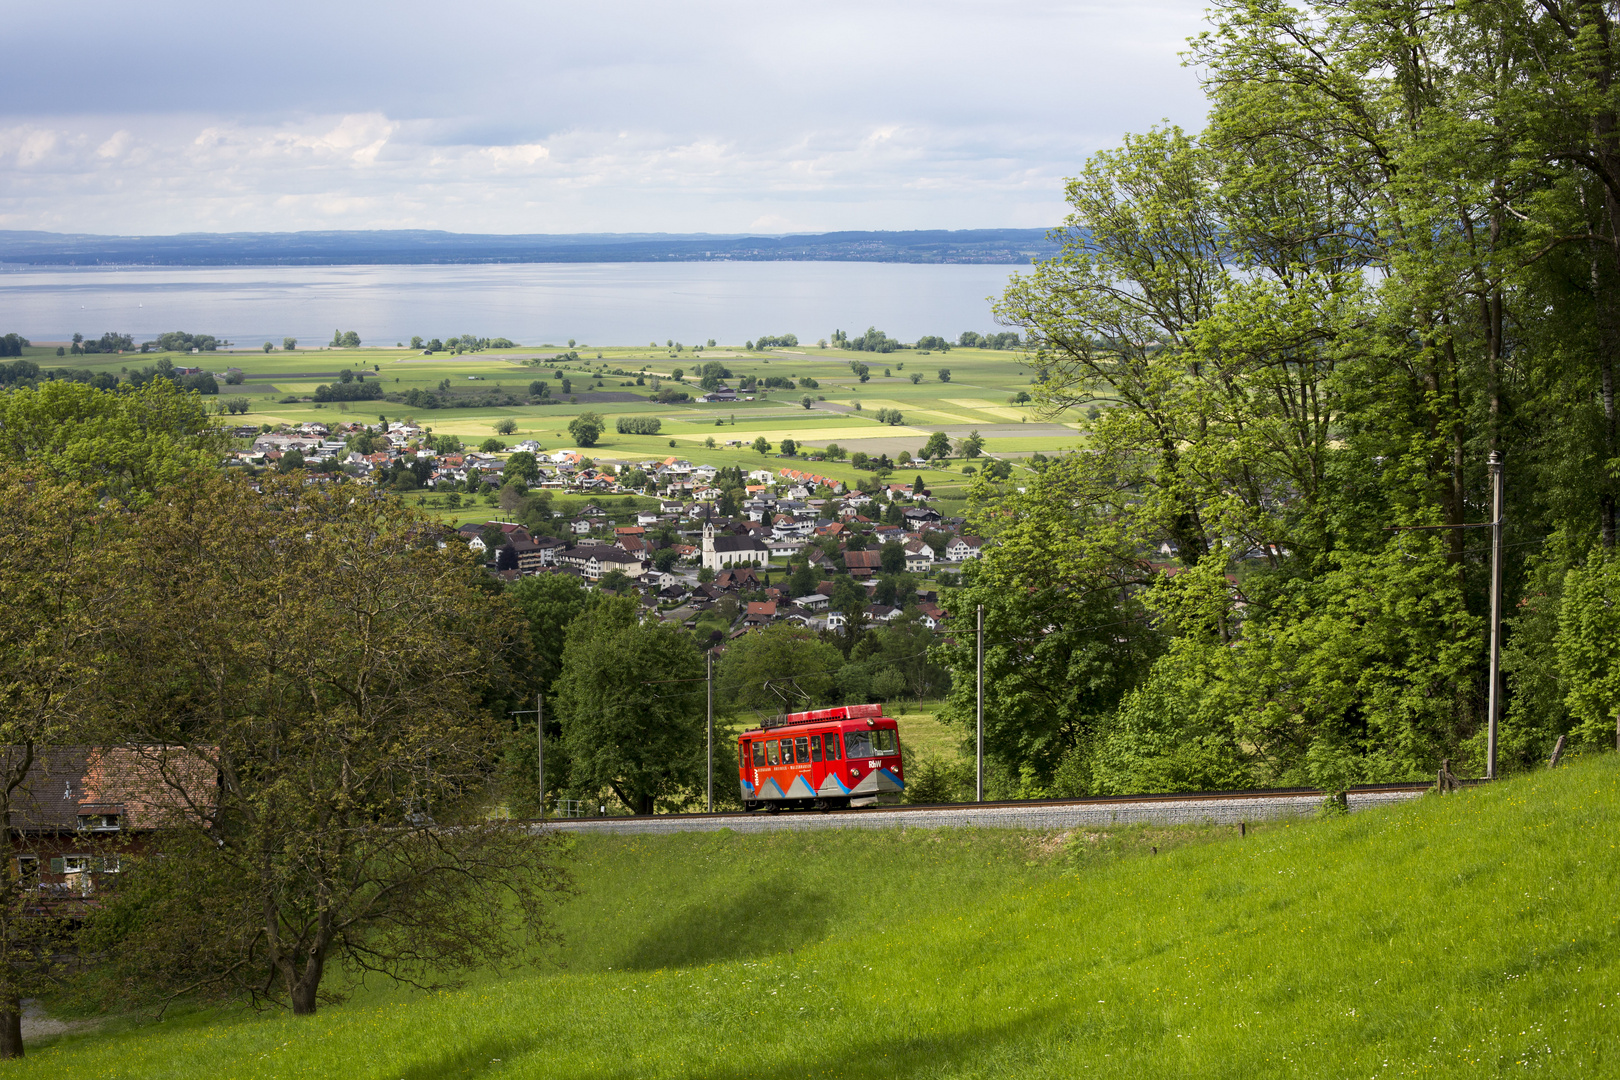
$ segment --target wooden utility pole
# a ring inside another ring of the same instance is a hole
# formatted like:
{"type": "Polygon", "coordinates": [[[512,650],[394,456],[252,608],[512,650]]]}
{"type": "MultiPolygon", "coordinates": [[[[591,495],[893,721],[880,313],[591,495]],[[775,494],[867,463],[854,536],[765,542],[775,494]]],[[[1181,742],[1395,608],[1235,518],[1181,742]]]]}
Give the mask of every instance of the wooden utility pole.
{"type": "Polygon", "coordinates": [[[1501,708],[1500,677],[1503,529],[1503,473],[1501,452],[1492,450],[1488,458],[1493,491],[1491,576],[1487,761],[1486,779],[1495,780],[1497,769],[1499,712],[1501,708]]]}
{"type": "Polygon", "coordinates": [[[706,811],[712,813],[714,808],[713,775],[714,754],[713,679],[713,648],[706,651],[707,729],[707,788],[706,811]]]}
{"type": "Polygon", "coordinates": [[[983,701],[983,604],[977,606],[976,657],[976,801],[982,803],[984,799],[984,724],[983,701]]]}
{"type": "Polygon", "coordinates": [[[535,710],[514,710],[510,715],[526,715],[532,713],[537,716],[537,788],[540,820],[545,820],[546,816],[544,800],[544,740],[543,717],[543,693],[537,693],[535,710]]]}

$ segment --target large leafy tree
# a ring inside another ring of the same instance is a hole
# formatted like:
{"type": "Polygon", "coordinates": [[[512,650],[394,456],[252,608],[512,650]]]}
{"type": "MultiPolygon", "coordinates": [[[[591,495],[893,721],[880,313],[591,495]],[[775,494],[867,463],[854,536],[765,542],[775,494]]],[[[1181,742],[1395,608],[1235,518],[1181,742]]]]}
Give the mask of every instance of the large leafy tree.
{"type": "Polygon", "coordinates": [[[217,466],[228,440],[205,411],[198,395],[180,392],[170,380],[156,379],[135,390],[103,390],[81,383],[59,380],[32,387],[20,387],[0,395],[0,465],[27,467],[40,475],[73,480],[122,499],[136,498],[179,480],[190,470],[217,466]]]}
{"type": "Polygon", "coordinates": [[[342,988],[329,985],[371,971],[420,986],[442,984],[463,968],[519,960],[546,934],[545,898],[564,884],[543,839],[488,817],[481,804],[506,721],[490,708],[488,690],[521,672],[526,634],[517,612],[490,591],[460,545],[439,546],[436,530],[388,497],[265,477],[254,483],[202,475],[166,492],[139,513],[133,555],[123,568],[136,596],[104,692],[109,736],[146,748],[186,812],[168,823],[161,858],[141,860],[105,924],[113,950],[134,973],[177,992],[195,988],[273,999],[304,1015],[342,988]]]}
{"type": "Polygon", "coordinates": [[[795,709],[820,707],[831,703],[835,676],[845,659],[836,647],[820,640],[812,631],[778,623],[740,637],[726,648],[716,671],[716,698],[727,713],[755,713],[770,715],[795,709]]]}
{"type": "MultiPolygon", "coordinates": [[[[535,693],[542,695],[547,749],[545,766],[547,790],[554,792],[569,787],[569,762],[561,738],[561,724],[553,698],[571,623],[585,607],[590,595],[580,579],[565,575],[543,574],[523,577],[505,589],[505,596],[522,614],[528,630],[527,666],[521,677],[503,689],[508,710],[533,710],[535,693]]],[[[509,804],[516,811],[539,813],[536,783],[539,751],[532,716],[519,712],[513,719],[499,771],[509,804]]]]}
{"type": "Polygon", "coordinates": [[[651,814],[658,806],[679,807],[695,799],[703,779],[705,737],[702,657],[691,636],[672,626],[642,622],[637,598],[597,594],[570,627],[556,686],[556,702],[574,788],[585,794],[608,790],[636,814],[651,814]]]}

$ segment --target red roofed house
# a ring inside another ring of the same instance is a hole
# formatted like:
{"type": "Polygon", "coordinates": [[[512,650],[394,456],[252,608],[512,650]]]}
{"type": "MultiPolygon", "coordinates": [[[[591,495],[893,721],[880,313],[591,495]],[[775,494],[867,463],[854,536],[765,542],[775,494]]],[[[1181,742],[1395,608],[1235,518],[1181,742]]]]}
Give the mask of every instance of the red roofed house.
{"type": "Polygon", "coordinates": [[[211,809],[188,804],[175,785],[182,786],[194,798],[215,788],[217,772],[213,764],[194,752],[172,747],[113,747],[69,746],[36,749],[32,761],[24,764],[22,747],[0,748],[0,769],[7,773],[23,772],[22,782],[11,793],[9,832],[11,872],[35,881],[43,902],[58,900],[79,902],[117,881],[120,854],[150,851],[155,831],[184,823],[211,809]]]}

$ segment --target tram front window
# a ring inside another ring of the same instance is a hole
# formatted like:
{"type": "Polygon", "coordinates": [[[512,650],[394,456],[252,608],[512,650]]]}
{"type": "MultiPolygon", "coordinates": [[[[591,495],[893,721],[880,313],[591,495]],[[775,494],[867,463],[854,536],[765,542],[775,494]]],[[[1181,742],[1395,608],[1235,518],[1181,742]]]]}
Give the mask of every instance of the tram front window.
{"type": "Polygon", "coordinates": [[[873,756],[873,750],[870,731],[853,731],[845,733],[844,741],[846,756],[851,759],[866,758],[873,756]]]}
{"type": "Polygon", "coordinates": [[[871,732],[873,749],[874,753],[881,756],[898,754],[898,746],[897,731],[889,729],[876,729],[871,732]]]}

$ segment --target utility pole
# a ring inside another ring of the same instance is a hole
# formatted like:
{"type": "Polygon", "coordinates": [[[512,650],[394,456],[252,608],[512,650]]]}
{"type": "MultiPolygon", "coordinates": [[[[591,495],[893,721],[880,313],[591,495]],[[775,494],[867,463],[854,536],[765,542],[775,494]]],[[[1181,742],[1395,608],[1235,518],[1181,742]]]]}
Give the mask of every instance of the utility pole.
{"type": "MultiPolygon", "coordinates": [[[[1418,531],[1489,528],[1491,532],[1491,582],[1489,648],[1488,728],[1486,780],[1496,779],[1499,715],[1501,707],[1500,649],[1501,645],[1502,567],[1504,521],[1503,466],[1501,451],[1492,450],[1487,458],[1492,485],[1492,518],[1489,522],[1442,525],[1386,526],[1386,531],[1418,531]]],[[[1620,720],[1617,720],[1616,748],[1620,750],[1620,720]]]]}
{"type": "Polygon", "coordinates": [[[545,820],[546,815],[544,801],[544,742],[543,719],[543,693],[537,693],[536,710],[513,710],[510,715],[526,715],[532,713],[537,717],[537,785],[540,819],[545,820]]]}
{"type": "Polygon", "coordinates": [[[1487,761],[1486,766],[1486,779],[1496,779],[1499,713],[1501,708],[1500,691],[1500,664],[1503,532],[1503,469],[1501,452],[1493,450],[1489,456],[1489,468],[1492,484],[1492,507],[1491,535],[1492,543],[1491,576],[1487,761]]]}
{"type": "Polygon", "coordinates": [[[977,605],[976,660],[976,801],[980,803],[984,802],[984,724],[983,701],[983,604],[977,605]]]}
{"type": "Polygon", "coordinates": [[[712,814],[714,795],[713,791],[714,779],[713,773],[714,755],[713,692],[713,648],[706,651],[707,727],[707,789],[706,810],[712,814]]]}

